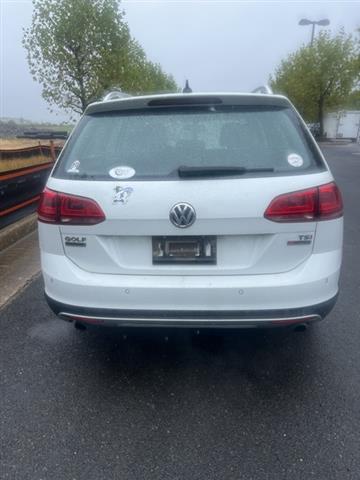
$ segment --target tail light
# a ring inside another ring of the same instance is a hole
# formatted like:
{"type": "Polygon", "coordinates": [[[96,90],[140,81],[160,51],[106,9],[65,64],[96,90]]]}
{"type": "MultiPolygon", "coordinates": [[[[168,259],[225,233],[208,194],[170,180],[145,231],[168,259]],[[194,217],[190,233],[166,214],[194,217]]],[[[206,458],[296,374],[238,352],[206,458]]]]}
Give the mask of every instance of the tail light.
{"type": "Polygon", "coordinates": [[[76,196],[54,191],[45,188],[41,195],[38,210],[38,220],[45,223],[58,224],[85,225],[95,225],[105,220],[105,216],[101,208],[94,200],[84,197],[76,196]]]}
{"type": "Polygon", "coordinates": [[[269,205],[264,215],[267,219],[277,222],[300,222],[326,220],[337,218],[343,216],[343,204],[340,190],[334,182],[305,190],[293,192],[276,197],[269,205]]]}

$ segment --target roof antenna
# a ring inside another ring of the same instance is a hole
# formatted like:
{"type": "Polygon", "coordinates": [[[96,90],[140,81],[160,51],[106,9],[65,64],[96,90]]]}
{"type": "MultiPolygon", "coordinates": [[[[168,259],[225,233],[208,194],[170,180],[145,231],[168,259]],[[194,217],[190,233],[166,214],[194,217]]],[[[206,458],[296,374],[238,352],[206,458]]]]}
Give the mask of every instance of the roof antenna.
{"type": "Polygon", "coordinates": [[[182,93],[192,93],[192,90],[190,86],[189,87],[189,82],[190,81],[186,80],[185,87],[183,88],[182,93]]]}

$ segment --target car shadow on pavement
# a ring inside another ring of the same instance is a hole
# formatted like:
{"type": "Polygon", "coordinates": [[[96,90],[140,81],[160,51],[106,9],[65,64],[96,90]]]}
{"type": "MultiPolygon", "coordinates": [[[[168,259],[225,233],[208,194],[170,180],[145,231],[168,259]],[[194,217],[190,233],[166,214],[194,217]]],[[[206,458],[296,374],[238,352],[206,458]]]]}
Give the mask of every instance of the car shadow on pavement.
{"type": "MultiPolygon", "coordinates": [[[[278,394],[279,389],[291,390],[308,388],[312,381],[310,373],[314,368],[317,356],[316,344],[319,327],[316,325],[304,332],[273,330],[265,330],[229,332],[220,334],[199,334],[179,331],[163,333],[135,332],[125,334],[117,330],[77,332],[83,344],[85,356],[91,351],[92,365],[96,361],[97,367],[104,373],[98,379],[99,383],[98,388],[103,389],[123,378],[131,379],[130,383],[149,387],[149,394],[156,385],[163,384],[164,388],[177,390],[184,384],[192,384],[194,388],[212,388],[216,390],[229,388],[230,384],[257,390],[266,394],[267,398],[278,394]]],[[[82,361],[81,365],[87,364],[82,361]]]]}

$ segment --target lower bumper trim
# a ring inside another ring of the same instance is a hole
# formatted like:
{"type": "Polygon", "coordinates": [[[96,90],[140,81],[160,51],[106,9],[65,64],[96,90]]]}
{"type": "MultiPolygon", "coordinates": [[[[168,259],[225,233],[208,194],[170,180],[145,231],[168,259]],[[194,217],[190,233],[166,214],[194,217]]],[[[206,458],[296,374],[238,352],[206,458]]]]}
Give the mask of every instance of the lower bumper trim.
{"type": "Polygon", "coordinates": [[[102,325],[126,327],[166,327],[189,328],[239,328],[281,326],[286,326],[295,325],[301,323],[308,323],[321,320],[320,315],[307,315],[300,317],[276,318],[267,319],[263,318],[249,318],[219,320],[209,319],[186,319],[182,320],[170,318],[156,319],[151,319],[147,320],[138,318],[110,317],[99,317],[80,315],[64,312],[59,312],[58,316],[63,319],[93,325],[102,325]]]}
{"type": "Polygon", "coordinates": [[[159,327],[208,328],[236,328],[289,326],[304,323],[309,323],[321,320],[330,312],[336,302],[337,296],[320,304],[299,308],[276,310],[224,311],[165,311],[161,310],[157,311],[102,309],[67,305],[56,301],[45,294],[47,302],[52,310],[62,319],[90,325],[97,325],[127,327],[159,327]]]}

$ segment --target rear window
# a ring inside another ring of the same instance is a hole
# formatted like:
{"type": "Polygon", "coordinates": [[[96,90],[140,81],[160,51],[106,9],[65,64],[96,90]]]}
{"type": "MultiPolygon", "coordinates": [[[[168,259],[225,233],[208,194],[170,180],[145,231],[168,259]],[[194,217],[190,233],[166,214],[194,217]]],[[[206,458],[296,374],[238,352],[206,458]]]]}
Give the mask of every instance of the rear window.
{"type": "Polygon", "coordinates": [[[265,107],[212,107],[169,109],[149,109],[142,111],[120,112],[110,112],[87,115],[83,117],[63,152],[54,172],[55,177],[64,178],[104,180],[125,179],[139,180],[154,179],[179,179],[178,167],[239,167],[250,171],[244,175],[258,176],[271,175],[289,175],[309,173],[325,168],[321,159],[306,131],[302,126],[295,112],[289,108],[265,107]],[[265,171],[256,172],[257,168],[265,171]]]}

